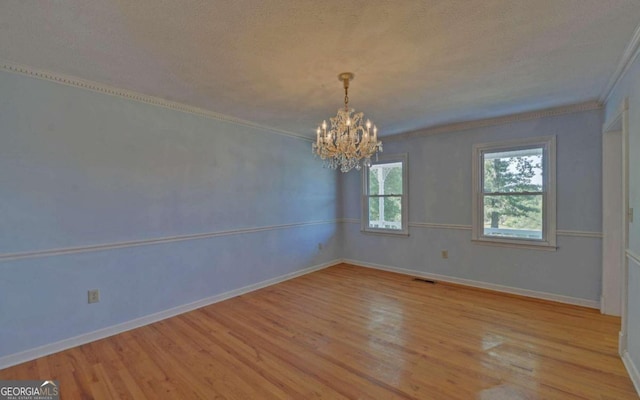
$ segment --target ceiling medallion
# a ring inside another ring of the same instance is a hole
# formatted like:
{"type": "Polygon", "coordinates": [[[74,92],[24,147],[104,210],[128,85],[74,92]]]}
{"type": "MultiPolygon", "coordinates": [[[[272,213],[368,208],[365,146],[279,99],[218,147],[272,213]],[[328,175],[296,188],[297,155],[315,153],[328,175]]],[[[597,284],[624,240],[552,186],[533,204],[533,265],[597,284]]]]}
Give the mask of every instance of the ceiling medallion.
{"type": "Polygon", "coordinates": [[[345,95],[344,100],[344,107],[338,110],[336,117],[330,118],[331,126],[329,130],[325,119],[317,129],[316,143],[312,144],[312,152],[323,160],[326,167],[333,169],[340,167],[341,172],[347,172],[353,168],[360,170],[362,166],[361,161],[366,166],[370,165],[372,156],[383,151],[382,144],[377,137],[377,127],[368,120],[364,123],[363,112],[355,113],[355,109],[349,109],[348,89],[350,80],[354,80],[354,74],[349,72],[341,73],[338,77],[344,84],[345,95]]]}

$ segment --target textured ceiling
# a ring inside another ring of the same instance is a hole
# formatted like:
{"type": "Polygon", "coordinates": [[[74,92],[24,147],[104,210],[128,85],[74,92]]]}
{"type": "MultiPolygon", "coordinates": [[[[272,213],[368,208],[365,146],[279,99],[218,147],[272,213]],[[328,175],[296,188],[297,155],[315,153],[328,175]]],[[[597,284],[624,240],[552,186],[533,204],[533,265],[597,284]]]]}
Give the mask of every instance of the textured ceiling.
{"type": "Polygon", "coordinates": [[[61,73],[192,105],[291,132],[313,135],[316,124],[334,114],[342,101],[342,88],[336,74],[347,70],[356,73],[350,89],[351,105],[375,121],[386,135],[456,121],[478,119],[596,99],[602,94],[640,20],[640,0],[377,0],[359,1],[249,0],[217,1],[195,0],[111,0],[18,1],[0,0],[0,60],[61,73]]]}

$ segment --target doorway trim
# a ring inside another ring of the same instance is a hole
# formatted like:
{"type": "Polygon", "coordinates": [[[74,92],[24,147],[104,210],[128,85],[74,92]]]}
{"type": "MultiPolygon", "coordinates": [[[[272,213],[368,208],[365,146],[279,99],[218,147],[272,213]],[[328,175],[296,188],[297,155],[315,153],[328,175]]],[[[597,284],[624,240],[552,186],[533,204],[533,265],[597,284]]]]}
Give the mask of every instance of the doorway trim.
{"type": "MultiPolygon", "coordinates": [[[[622,263],[621,296],[621,329],[619,335],[619,353],[622,357],[627,348],[627,314],[628,292],[627,294],[629,261],[627,257],[629,225],[629,166],[628,139],[629,135],[628,128],[628,98],[625,98],[613,118],[603,126],[603,135],[611,134],[617,132],[621,132],[621,139],[622,143],[621,150],[622,176],[622,202],[621,206],[622,218],[622,230],[620,254],[620,259],[622,263]]],[[[603,283],[604,281],[606,272],[603,264],[603,283]]],[[[603,303],[600,310],[604,309],[603,303]]]]}

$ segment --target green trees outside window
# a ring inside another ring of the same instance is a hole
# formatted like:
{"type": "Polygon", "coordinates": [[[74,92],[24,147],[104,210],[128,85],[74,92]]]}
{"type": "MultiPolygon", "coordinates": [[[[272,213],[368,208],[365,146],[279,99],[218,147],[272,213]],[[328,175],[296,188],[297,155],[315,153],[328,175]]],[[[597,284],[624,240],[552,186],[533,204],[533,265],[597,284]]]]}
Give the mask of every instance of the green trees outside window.
{"type": "Polygon", "coordinates": [[[492,236],[509,236],[541,239],[543,230],[543,147],[497,152],[486,152],[483,156],[483,186],[482,190],[484,195],[484,234],[492,236]]]}
{"type": "Polygon", "coordinates": [[[366,167],[363,171],[363,197],[362,230],[367,232],[388,233],[408,235],[407,192],[407,154],[386,156],[366,167]]]}
{"type": "Polygon", "coordinates": [[[379,164],[369,167],[369,226],[382,227],[389,229],[402,229],[402,205],[401,198],[403,190],[402,185],[402,163],[391,163],[387,164],[379,164]]]}

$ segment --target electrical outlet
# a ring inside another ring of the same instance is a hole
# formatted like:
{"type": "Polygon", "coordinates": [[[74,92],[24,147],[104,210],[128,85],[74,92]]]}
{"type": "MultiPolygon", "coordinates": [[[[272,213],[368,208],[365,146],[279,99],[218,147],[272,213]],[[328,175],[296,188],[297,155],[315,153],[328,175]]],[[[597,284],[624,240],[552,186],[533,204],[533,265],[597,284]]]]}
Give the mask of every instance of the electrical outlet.
{"type": "Polygon", "coordinates": [[[88,290],[88,302],[89,304],[94,303],[96,303],[100,301],[100,296],[99,289],[88,290]]]}
{"type": "Polygon", "coordinates": [[[441,253],[442,258],[444,259],[448,259],[448,250],[442,250],[441,253]]]}

